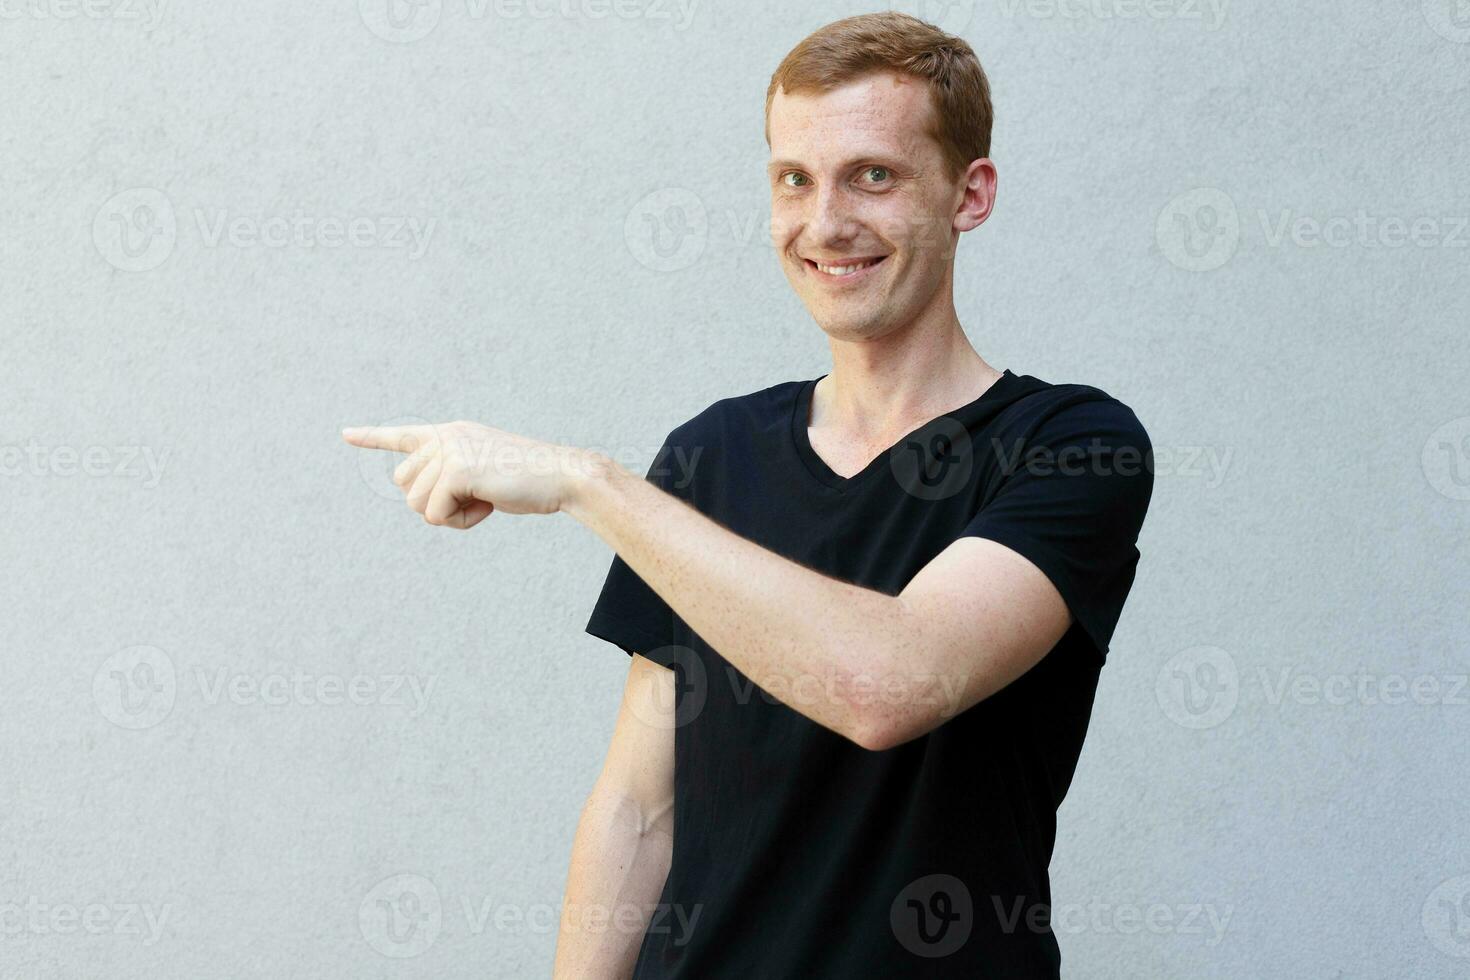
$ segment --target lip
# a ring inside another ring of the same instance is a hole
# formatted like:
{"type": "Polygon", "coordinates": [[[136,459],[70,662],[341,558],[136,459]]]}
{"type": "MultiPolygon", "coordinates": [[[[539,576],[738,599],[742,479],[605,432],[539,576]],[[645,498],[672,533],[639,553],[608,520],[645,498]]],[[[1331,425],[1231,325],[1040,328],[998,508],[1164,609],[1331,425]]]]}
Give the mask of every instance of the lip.
{"type": "Polygon", "coordinates": [[[881,266],[887,255],[844,258],[841,262],[823,264],[850,264],[861,261],[871,261],[873,263],[860,270],[846,275],[835,275],[827,273],[818,268],[816,263],[810,259],[803,257],[802,262],[809,273],[820,281],[834,285],[846,285],[859,282],[869,277],[881,266]]]}

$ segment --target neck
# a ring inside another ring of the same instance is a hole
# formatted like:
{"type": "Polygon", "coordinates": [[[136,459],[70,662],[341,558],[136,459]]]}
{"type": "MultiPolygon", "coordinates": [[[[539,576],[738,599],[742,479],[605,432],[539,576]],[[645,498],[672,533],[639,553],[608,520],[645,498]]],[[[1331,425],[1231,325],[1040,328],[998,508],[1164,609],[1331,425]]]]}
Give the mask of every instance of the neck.
{"type": "Polygon", "coordinates": [[[910,432],[915,426],[977,399],[1002,374],[983,359],[969,343],[950,302],[940,315],[923,317],[880,338],[860,341],[829,339],[834,367],[813,391],[809,426],[833,429],[859,439],[871,438],[880,442],[888,434],[910,432]]]}

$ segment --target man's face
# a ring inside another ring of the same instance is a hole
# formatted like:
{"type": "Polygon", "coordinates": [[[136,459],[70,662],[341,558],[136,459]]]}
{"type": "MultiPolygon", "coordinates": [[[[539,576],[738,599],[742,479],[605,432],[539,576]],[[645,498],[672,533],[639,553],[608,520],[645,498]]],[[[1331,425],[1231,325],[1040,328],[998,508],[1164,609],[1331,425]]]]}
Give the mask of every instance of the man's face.
{"type": "Polygon", "coordinates": [[[778,89],[770,113],[772,240],[789,281],[821,328],[834,339],[873,340],[913,321],[948,284],[956,233],[953,223],[964,189],[960,179],[948,179],[940,146],[928,132],[933,110],[926,82],[887,72],[864,77],[825,93],[789,95],[778,89]]]}

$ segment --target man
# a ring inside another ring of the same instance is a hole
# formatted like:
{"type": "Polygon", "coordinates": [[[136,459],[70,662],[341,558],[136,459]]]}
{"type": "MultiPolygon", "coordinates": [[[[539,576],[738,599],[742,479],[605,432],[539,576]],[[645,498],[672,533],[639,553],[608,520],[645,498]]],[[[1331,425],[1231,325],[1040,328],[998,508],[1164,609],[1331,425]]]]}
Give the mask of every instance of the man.
{"type": "Polygon", "coordinates": [[[718,401],[673,430],[645,479],[595,453],[537,442],[473,423],[346,431],[353,445],[412,451],[394,474],[411,507],[431,523],[467,529],[492,513],[570,513],[616,551],[587,629],[631,654],[630,674],[608,757],[576,832],[555,971],[558,978],[1057,977],[1061,955],[1049,924],[1049,868],[1057,809],[1074,773],[1102,663],[1139,559],[1135,544],[1152,493],[1151,443],[1133,412],[1101,390],[994,369],[968,343],[953,306],[954,253],[960,234],[984,223],[994,204],[997,171],[988,157],[992,114],[987,79],[968,44],[909,16],[889,12],[839,20],[800,42],[773,75],[767,101],[773,241],[789,281],[829,340],[831,372],[718,401]]]}

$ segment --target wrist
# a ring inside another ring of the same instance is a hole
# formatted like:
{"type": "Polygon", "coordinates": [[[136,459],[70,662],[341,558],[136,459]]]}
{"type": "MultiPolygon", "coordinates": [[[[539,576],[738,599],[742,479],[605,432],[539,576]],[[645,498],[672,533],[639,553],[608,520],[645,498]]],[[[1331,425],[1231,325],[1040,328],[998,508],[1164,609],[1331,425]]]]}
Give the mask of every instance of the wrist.
{"type": "Polygon", "coordinates": [[[597,451],[582,449],[569,449],[563,471],[564,475],[559,510],[585,524],[597,495],[608,487],[620,474],[621,468],[609,457],[597,451]]]}

